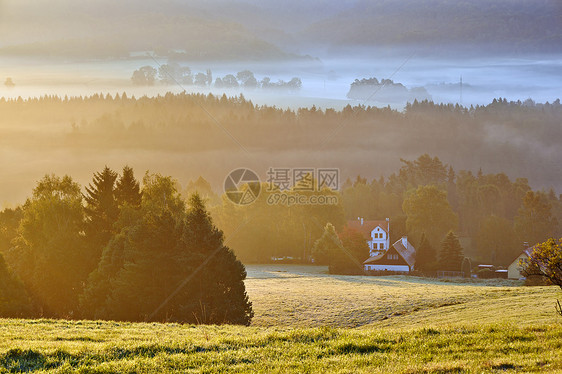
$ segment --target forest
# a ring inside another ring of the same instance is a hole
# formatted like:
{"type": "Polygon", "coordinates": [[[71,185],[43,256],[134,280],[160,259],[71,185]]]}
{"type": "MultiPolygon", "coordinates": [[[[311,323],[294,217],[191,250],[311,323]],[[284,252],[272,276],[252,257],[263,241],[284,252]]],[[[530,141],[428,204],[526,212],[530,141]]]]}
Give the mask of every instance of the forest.
{"type": "Polygon", "coordinates": [[[342,180],[360,175],[369,179],[389,176],[401,167],[400,158],[412,160],[427,152],[460,170],[470,170],[475,174],[481,169],[486,174],[505,173],[510,179],[527,178],[532,189],[562,189],[558,176],[562,171],[562,152],[557,141],[562,135],[560,124],[562,106],[558,100],[552,103],[512,102],[498,98],[486,106],[467,107],[426,102],[413,102],[402,111],[359,105],[338,110],[309,107],[295,110],[256,105],[241,96],[234,97],[179,93],[164,96],[134,98],[125,94],[62,98],[54,96],[26,99],[0,99],[0,143],[7,155],[0,162],[0,170],[4,177],[0,182],[1,203],[21,202],[26,198],[25,189],[31,189],[36,180],[47,172],[73,175],[80,183],[85,183],[94,171],[107,164],[117,168],[126,163],[141,170],[154,169],[176,177],[183,183],[202,174],[217,190],[231,170],[241,166],[248,167],[261,173],[273,166],[301,167],[303,162],[317,166],[340,168],[342,180]],[[49,166],[31,162],[34,157],[51,160],[49,166]],[[17,156],[21,162],[17,165],[9,161],[17,156]],[[73,157],[63,157],[62,150],[72,153],[73,157]],[[305,159],[298,156],[304,149],[307,153],[305,159]]]}
{"type": "MultiPolygon", "coordinates": [[[[321,256],[330,240],[350,252],[359,264],[367,256],[363,239],[345,228],[347,220],[389,218],[391,241],[406,235],[419,250],[417,262],[429,272],[446,266],[444,246],[452,250],[455,268],[461,267],[460,254],[476,262],[506,267],[525,247],[562,235],[562,199],[555,189],[546,187],[558,179],[561,102],[538,104],[497,99],[487,106],[467,107],[414,101],[403,111],[358,105],[338,111],[313,107],[294,110],[255,105],[241,96],[170,94],[153,98],[103,95],[60,98],[52,95],[34,99],[0,99],[0,142],[7,155],[40,152],[51,163],[15,164],[3,160],[2,200],[10,202],[0,213],[0,278],[17,297],[3,296],[16,304],[4,306],[8,315],[103,318],[135,321],[150,320],[248,324],[252,316],[251,304],[244,292],[245,263],[267,263],[277,259],[294,262],[330,262],[321,256]],[[339,168],[341,183],[336,189],[317,188],[315,193],[330,198],[331,204],[272,204],[266,181],[257,200],[248,206],[235,205],[224,196],[219,183],[241,161],[255,169],[281,165],[297,155],[301,148],[310,152],[307,163],[315,163],[314,151],[328,155],[319,164],[339,168]],[[221,251],[210,266],[228,280],[209,275],[182,290],[193,296],[188,303],[175,303],[174,287],[191,270],[203,265],[205,254],[217,247],[221,251]],[[165,168],[165,175],[147,171],[141,181],[137,181],[130,166],[124,167],[121,174],[104,165],[124,164],[138,154],[177,168],[165,168]],[[59,163],[59,172],[53,174],[52,164],[61,150],[74,156],[59,163]],[[224,301],[229,303],[227,316],[213,314],[224,301]],[[212,299],[205,301],[202,288],[217,287],[212,299]],[[164,306],[158,306],[165,294],[174,295],[164,306]],[[484,172],[482,165],[493,165],[494,172],[484,172]],[[138,289],[143,289],[143,297],[132,297],[138,289]],[[17,191],[5,187],[18,181],[17,191]],[[13,197],[25,195],[24,203],[13,197]],[[156,271],[173,267],[175,271],[156,271]]],[[[334,272],[352,273],[348,260],[339,259],[329,265],[334,272]]]]}
{"type": "Polygon", "coordinates": [[[417,248],[416,263],[418,274],[430,274],[436,270],[460,271],[465,256],[476,262],[507,266],[525,247],[562,234],[562,200],[552,191],[533,191],[524,177],[512,181],[504,174],[487,174],[455,169],[424,153],[414,161],[402,160],[403,166],[389,177],[371,180],[360,177],[346,180],[340,191],[325,188],[316,193],[338,197],[335,203],[300,205],[271,204],[268,197],[272,192],[264,185],[258,199],[250,205],[238,205],[217,194],[202,176],[183,187],[176,179],[146,172],[141,184],[127,165],[120,174],[107,167],[95,173],[90,184],[83,188],[69,176],[47,175],[39,181],[24,205],[0,211],[0,279],[4,285],[0,313],[5,316],[41,316],[139,321],[156,320],[187,322],[249,324],[253,314],[243,283],[246,274],[242,263],[268,263],[280,258],[302,263],[330,264],[330,272],[349,274],[363,273],[352,262],[360,265],[369,255],[363,235],[346,227],[346,220],[390,218],[391,241],[406,235],[417,248]],[[175,289],[186,276],[189,281],[182,287],[175,289]],[[335,245],[344,251],[329,251],[335,245]],[[163,295],[171,295],[162,305],[163,295]],[[351,262],[343,253],[350,253],[351,262]],[[191,281],[191,272],[198,275],[191,281]]]}
{"type": "Polygon", "coordinates": [[[202,199],[195,193],[185,200],[181,198],[175,181],[169,177],[146,173],[140,186],[132,169],[126,166],[120,175],[107,167],[95,174],[85,191],[68,176],[47,175],[37,183],[31,196],[22,207],[1,212],[2,249],[0,253],[0,317],[33,317],[106,319],[132,321],[159,321],[213,324],[249,324],[254,314],[243,283],[246,276],[245,268],[230,249],[224,245],[223,233],[214,226],[202,199]]]}

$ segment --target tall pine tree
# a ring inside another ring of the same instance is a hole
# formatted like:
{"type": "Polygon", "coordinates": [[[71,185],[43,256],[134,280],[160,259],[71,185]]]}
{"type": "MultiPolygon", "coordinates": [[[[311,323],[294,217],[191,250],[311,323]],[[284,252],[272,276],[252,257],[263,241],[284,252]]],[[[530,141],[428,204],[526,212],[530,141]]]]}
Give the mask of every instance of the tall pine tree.
{"type": "Polygon", "coordinates": [[[441,270],[448,271],[461,271],[461,265],[464,257],[463,253],[463,249],[456,234],[450,230],[444,239],[441,244],[441,249],[439,262],[439,266],[441,270]]]}
{"type": "Polygon", "coordinates": [[[115,185],[117,177],[117,173],[106,166],[103,171],[94,173],[92,184],[86,187],[86,192],[84,196],[86,204],[85,208],[86,218],[85,232],[87,240],[92,249],[92,268],[94,268],[101,256],[102,251],[109,241],[114,232],[114,225],[118,218],[119,211],[115,194],[115,185]]]}
{"type": "Polygon", "coordinates": [[[125,166],[119,179],[117,180],[116,185],[115,194],[117,202],[120,207],[127,205],[137,208],[140,207],[142,194],[140,190],[140,186],[138,180],[134,177],[134,173],[132,168],[128,166],[125,166]]]}
{"type": "Polygon", "coordinates": [[[183,293],[184,297],[176,301],[182,316],[189,318],[190,322],[217,324],[234,324],[249,325],[253,316],[252,305],[246,293],[244,282],[246,275],[245,267],[236,257],[232,250],[224,245],[223,233],[215,226],[201,198],[198,194],[193,194],[189,200],[189,210],[186,218],[183,232],[182,243],[186,250],[183,254],[181,262],[195,266],[197,273],[189,272],[193,279],[189,281],[183,293]]]}
{"type": "Polygon", "coordinates": [[[435,270],[436,260],[436,255],[435,251],[429,242],[427,238],[423,232],[416,254],[415,269],[423,273],[435,270]]]}
{"type": "Polygon", "coordinates": [[[191,197],[189,211],[185,207],[177,189],[177,183],[171,178],[148,174],[144,179],[143,196],[140,210],[126,209],[127,219],[120,219],[118,225],[123,225],[104,252],[98,269],[91,274],[85,291],[81,298],[81,307],[96,318],[136,321],[173,321],[185,323],[234,324],[249,324],[253,315],[252,308],[245,290],[244,281],[246,274],[244,267],[229,248],[224,245],[222,232],[215,227],[200,197],[196,195],[191,197]]]}
{"type": "Polygon", "coordinates": [[[327,223],[324,229],[322,236],[315,242],[312,250],[312,254],[314,258],[316,264],[321,265],[330,265],[330,263],[334,258],[337,252],[341,250],[342,245],[340,240],[336,232],[335,227],[331,223],[327,223]]]}

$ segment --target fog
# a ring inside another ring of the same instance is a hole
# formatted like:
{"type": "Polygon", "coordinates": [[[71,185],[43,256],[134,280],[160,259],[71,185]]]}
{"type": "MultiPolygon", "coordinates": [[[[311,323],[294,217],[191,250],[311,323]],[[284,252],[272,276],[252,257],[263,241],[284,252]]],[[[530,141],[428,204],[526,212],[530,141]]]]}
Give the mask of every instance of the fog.
{"type": "Polygon", "coordinates": [[[302,88],[296,92],[279,94],[257,90],[206,88],[179,84],[138,87],[133,85],[130,78],[134,70],[147,65],[156,68],[169,62],[162,58],[149,58],[120,61],[69,62],[51,61],[46,63],[23,58],[4,58],[0,60],[0,70],[3,74],[2,80],[12,77],[15,87],[0,86],[0,96],[8,98],[27,97],[39,97],[43,95],[76,96],[98,93],[111,94],[126,92],[130,96],[153,96],[170,92],[196,92],[233,95],[242,94],[256,103],[294,108],[312,106],[341,108],[348,104],[360,104],[401,109],[407,101],[393,101],[375,93],[366,100],[350,100],[346,96],[354,79],[371,78],[390,79],[407,87],[424,87],[436,103],[459,103],[465,106],[489,104],[493,99],[501,97],[513,101],[532,99],[536,102],[552,102],[562,96],[562,82],[560,75],[562,64],[562,55],[547,55],[522,58],[490,58],[486,57],[458,60],[435,59],[413,55],[404,57],[403,50],[398,50],[395,57],[361,59],[350,57],[333,58],[299,61],[258,63],[245,61],[181,63],[195,72],[204,72],[210,68],[215,78],[245,70],[251,70],[259,81],[265,77],[271,77],[273,82],[281,79],[286,81],[298,76],[302,81],[302,88]]]}
{"type": "MultiPolygon", "coordinates": [[[[296,109],[306,107],[343,109],[349,104],[404,109],[407,101],[386,97],[383,90],[374,89],[367,99],[349,99],[347,95],[353,82],[365,78],[390,79],[410,90],[423,87],[435,103],[458,103],[466,107],[489,104],[498,97],[513,101],[553,102],[562,96],[562,38],[559,2],[544,0],[530,6],[524,1],[474,2],[470,4],[432,0],[371,2],[362,0],[303,2],[245,1],[167,1],[163,2],[115,1],[23,1],[0,1],[0,84],[10,77],[14,85],[0,85],[0,97],[24,99],[52,95],[63,97],[125,94],[138,98],[185,92],[233,96],[242,94],[254,104],[296,109]],[[258,82],[266,77],[287,82],[296,76],[303,82],[299,90],[229,89],[180,84],[133,85],[131,78],[135,70],[147,65],[157,69],[171,61],[190,68],[193,74],[212,70],[213,79],[245,70],[252,70],[258,82]]],[[[534,188],[554,188],[562,192],[558,163],[562,155],[548,147],[519,138],[515,131],[503,132],[497,127],[487,129],[488,142],[508,147],[518,146],[540,155],[539,161],[520,160],[504,171],[505,162],[492,156],[459,154],[426,144],[394,149],[390,142],[371,150],[362,137],[350,139],[346,148],[328,146],[311,150],[281,141],[277,150],[254,144],[251,157],[242,150],[208,146],[206,150],[179,152],[165,149],[119,148],[109,140],[103,152],[99,146],[83,149],[59,140],[84,119],[92,121],[107,114],[105,108],[98,113],[63,115],[31,121],[14,118],[1,120],[0,201],[4,206],[20,203],[28,196],[35,182],[46,173],[71,174],[81,183],[86,183],[94,172],[107,164],[117,169],[127,163],[142,172],[149,169],[175,175],[183,184],[203,174],[219,192],[225,175],[234,168],[242,166],[253,167],[262,177],[269,166],[297,166],[310,165],[342,168],[342,177],[354,177],[359,174],[372,178],[395,171],[402,157],[414,158],[423,152],[438,155],[458,168],[491,172],[506,171],[512,178],[527,177],[534,188]]],[[[324,138],[326,133],[310,131],[306,136],[324,138]]]]}

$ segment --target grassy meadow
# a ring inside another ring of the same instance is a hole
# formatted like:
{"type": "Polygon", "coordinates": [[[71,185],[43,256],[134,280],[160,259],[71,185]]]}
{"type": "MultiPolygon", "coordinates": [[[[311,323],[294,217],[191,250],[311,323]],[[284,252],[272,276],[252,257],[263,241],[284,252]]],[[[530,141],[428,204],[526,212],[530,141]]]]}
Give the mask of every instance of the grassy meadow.
{"type": "Polygon", "coordinates": [[[251,327],[126,323],[92,321],[0,320],[0,373],[21,372],[145,373],[178,372],[332,372],[347,373],[562,372],[562,317],[555,315],[554,300],[562,296],[557,287],[524,287],[517,281],[496,280],[464,282],[460,280],[441,281],[401,276],[379,277],[333,276],[325,273],[326,268],[292,265],[248,265],[247,289],[256,313],[251,327]]]}

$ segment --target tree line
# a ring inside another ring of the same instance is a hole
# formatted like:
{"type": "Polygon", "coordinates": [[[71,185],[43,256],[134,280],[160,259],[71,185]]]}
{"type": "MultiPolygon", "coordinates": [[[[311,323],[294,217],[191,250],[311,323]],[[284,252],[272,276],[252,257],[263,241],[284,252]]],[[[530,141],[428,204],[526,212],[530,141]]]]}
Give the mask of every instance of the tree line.
{"type": "MultiPolygon", "coordinates": [[[[191,183],[189,189],[198,191],[212,201],[210,210],[218,225],[227,233],[232,247],[244,262],[257,263],[270,262],[272,258],[290,257],[307,263],[313,258],[323,264],[328,264],[322,251],[341,251],[343,246],[348,252],[356,253],[355,260],[345,261],[345,256],[337,260],[348,273],[355,268],[354,261],[362,263],[370,253],[363,240],[356,246],[340,245],[345,237],[354,236],[345,227],[347,221],[361,217],[368,221],[390,218],[390,238],[394,241],[405,235],[418,251],[416,265],[417,270],[429,272],[440,270],[460,271],[464,257],[470,257],[472,261],[506,267],[519,255],[524,248],[562,234],[562,200],[552,191],[533,191],[524,177],[512,180],[503,173],[493,174],[463,170],[457,171],[437,158],[424,154],[413,160],[402,160],[403,165],[396,173],[371,180],[358,176],[355,180],[347,179],[339,191],[323,190],[316,193],[337,196],[337,203],[325,205],[299,205],[267,204],[268,198],[274,191],[268,191],[268,184],[264,183],[260,197],[250,206],[236,206],[223,196],[222,200],[203,178],[191,183]],[[325,245],[329,237],[336,238],[330,246],[325,245]]],[[[293,189],[287,194],[298,194],[293,189]]]]}
{"type": "Polygon", "coordinates": [[[96,318],[138,321],[149,320],[203,323],[250,323],[253,310],[244,289],[245,269],[241,262],[266,263],[279,259],[328,265],[332,273],[362,274],[362,263],[370,255],[365,236],[345,226],[347,220],[390,218],[391,242],[406,234],[417,250],[415,269],[428,275],[437,270],[460,271],[471,267],[471,261],[507,266],[521,251],[525,242],[532,245],[561,234],[562,201],[551,191],[533,191],[524,179],[511,180],[503,174],[488,174],[457,171],[437,158],[425,154],[412,161],[402,160],[403,166],[394,174],[369,181],[361,177],[345,181],[340,191],[316,187],[313,193],[287,189],[286,194],[316,194],[338,198],[329,204],[272,204],[270,197],[279,191],[264,183],[258,199],[250,205],[240,206],[215,193],[210,183],[201,177],[182,188],[174,178],[146,173],[141,184],[128,166],[119,174],[107,167],[94,175],[91,183],[83,189],[68,176],[47,175],[37,183],[30,198],[21,206],[0,211],[0,290],[2,294],[1,315],[41,316],[74,318],[96,318]]]}
{"type": "Polygon", "coordinates": [[[205,73],[201,72],[195,73],[187,66],[183,66],[175,62],[171,62],[160,66],[157,69],[148,65],[143,66],[133,72],[131,80],[134,85],[142,85],[149,86],[153,85],[158,81],[163,84],[168,85],[178,85],[221,88],[270,89],[296,91],[302,87],[302,82],[300,78],[294,77],[288,82],[281,80],[273,82],[270,77],[264,77],[260,82],[255,78],[254,73],[248,70],[239,71],[236,75],[228,74],[222,77],[218,77],[213,81],[213,75],[211,69],[207,69],[205,73]]]}
{"type": "MultiPolygon", "coordinates": [[[[241,96],[233,97],[182,93],[138,98],[123,94],[96,94],[85,97],[65,97],[49,96],[27,99],[0,99],[2,134],[3,139],[13,138],[11,146],[52,148],[104,150],[130,148],[188,154],[211,149],[224,151],[236,157],[239,146],[223,133],[215,131],[216,125],[203,108],[251,152],[258,153],[265,149],[275,152],[275,161],[288,163],[293,149],[306,149],[312,152],[321,152],[324,161],[347,171],[348,175],[366,175],[370,177],[389,175],[400,167],[399,159],[404,157],[412,159],[424,153],[434,153],[461,169],[477,171],[481,167],[485,170],[502,171],[511,178],[523,176],[532,181],[534,187],[559,187],[556,176],[561,167],[555,161],[562,157],[556,142],[562,135],[559,124],[562,110],[559,100],[549,104],[508,102],[504,99],[496,100],[488,105],[468,108],[456,105],[442,105],[430,102],[413,102],[402,111],[364,106],[348,106],[340,110],[328,109],[322,110],[315,107],[294,109],[255,105],[241,96]],[[42,130],[33,137],[25,136],[25,126],[33,126],[42,130]],[[379,160],[375,165],[364,163],[366,159],[379,160]],[[332,152],[326,154],[327,146],[332,152]]],[[[223,180],[226,170],[208,170],[204,176],[213,181],[223,180]]],[[[273,162],[267,157],[259,157],[265,161],[259,167],[265,169],[273,162]]]]}
{"type": "Polygon", "coordinates": [[[223,233],[213,223],[202,198],[196,193],[183,198],[174,179],[157,174],[145,174],[141,187],[131,168],[124,167],[121,175],[107,167],[96,173],[83,194],[81,187],[68,176],[47,175],[37,183],[32,195],[23,205],[15,209],[5,209],[0,216],[1,237],[0,266],[0,316],[107,319],[133,321],[173,321],[185,323],[249,324],[254,313],[243,283],[246,276],[245,268],[232,251],[225,245],[223,233]]]}
{"type": "Polygon", "coordinates": [[[459,237],[464,238],[474,260],[506,267],[518,256],[526,244],[531,245],[562,234],[562,200],[552,189],[545,191],[532,191],[527,179],[519,178],[513,181],[503,173],[485,174],[480,170],[475,174],[466,170],[455,171],[452,166],[444,164],[439,158],[425,154],[412,161],[402,160],[403,166],[387,178],[369,180],[358,176],[356,180],[346,180],[342,190],[342,201],[347,220],[362,216],[366,219],[382,219],[388,216],[391,220],[390,231],[391,239],[407,235],[416,248],[431,255],[418,255],[418,266],[434,269],[439,266],[438,258],[434,255],[449,231],[455,231],[459,237]]]}

